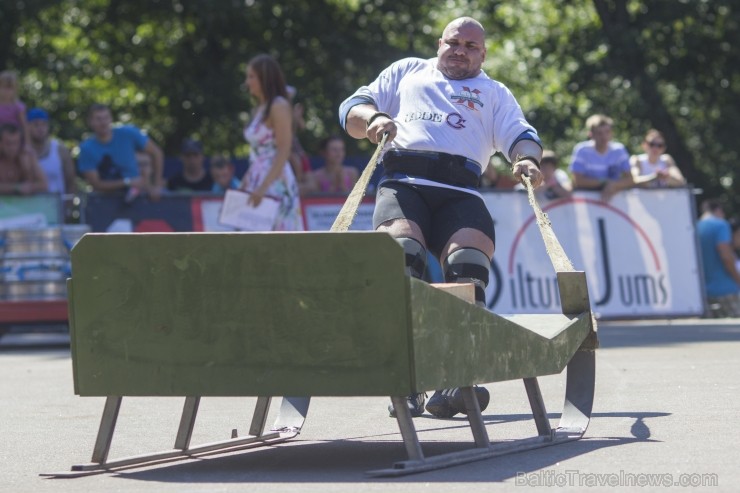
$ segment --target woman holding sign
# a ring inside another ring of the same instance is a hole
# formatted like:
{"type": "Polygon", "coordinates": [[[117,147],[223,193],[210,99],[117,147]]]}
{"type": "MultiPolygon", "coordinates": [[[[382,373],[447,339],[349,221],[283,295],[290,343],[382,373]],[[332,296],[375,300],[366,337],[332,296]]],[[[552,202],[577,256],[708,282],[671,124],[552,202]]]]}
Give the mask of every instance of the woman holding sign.
{"type": "Polygon", "coordinates": [[[275,200],[280,202],[272,230],[279,231],[304,230],[297,183],[288,159],[290,154],[292,139],[292,111],[282,70],[276,60],[265,54],[255,57],[249,61],[246,72],[246,85],[256,104],[250,123],[245,129],[244,134],[250,145],[250,165],[244,177],[242,188],[249,194],[248,205],[256,208],[265,200],[275,200]]]}

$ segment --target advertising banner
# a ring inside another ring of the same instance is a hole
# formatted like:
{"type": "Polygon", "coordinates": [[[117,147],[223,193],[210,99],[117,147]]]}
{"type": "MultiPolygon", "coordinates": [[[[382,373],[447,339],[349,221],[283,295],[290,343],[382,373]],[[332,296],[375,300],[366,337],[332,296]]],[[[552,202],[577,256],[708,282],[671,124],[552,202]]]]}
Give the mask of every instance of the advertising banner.
{"type": "Polygon", "coordinates": [[[26,196],[10,195],[0,195],[0,230],[26,228],[24,229],[42,228],[60,224],[62,220],[62,202],[59,194],[35,194],[26,196]]]}
{"type": "MultiPolygon", "coordinates": [[[[302,200],[302,206],[305,228],[310,231],[329,231],[334,221],[338,215],[347,197],[309,197],[302,200]]],[[[359,207],[356,215],[350,227],[350,231],[372,230],[372,218],[374,207],[374,198],[370,197],[365,197],[359,207]]]]}
{"type": "MultiPolygon", "coordinates": [[[[548,215],[555,233],[575,268],[586,272],[592,307],[602,318],[631,317],[700,316],[705,309],[694,228],[693,200],[688,189],[667,189],[663,190],[629,190],[618,194],[608,203],[602,202],[597,192],[577,192],[571,199],[548,201],[540,198],[543,211],[548,215]]],[[[498,313],[555,313],[561,311],[554,270],[546,252],[531,208],[524,193],[485,193],[484,199],[495,221],[496,229],[496,251],[492,265],[492,278],[487,291],[488,307],[498,313]]]]}
{"type": "MultiPolygon", "coordinates": [[[[592,306],[601,318],[628,318],[702,316],[705,305],[702,286],[702,275],[695,236],[695,214],[692,206],[693,198],[689,189],[667,189],[663,190],[630,190],[618,193],[609,203],[602,202],[597,192],[576,192],[571,199],[549,201],[539,196],[540,203],[565,251],[577,270],[586,271],[592,306]]],[[[484,200],[496,224],[496,247],[487,294],[487,306],[497,313],[559,313],[561,309],[554,269],[548,257],[525,193],[509,191],[483,192],[484,200]]],[[[156,203],[140,198],[131,204],[125,204],[120,197],[97,195],[88,200],[87,219],[95,231],[229,231],[217,221],[223,197],[208,195],[189,195],[166,196],[156,203]]],[[[302,200],[304,222],[308,231],[325,231],[330,229],[344,202],[344,197],[311,197],[302,200]]],[[[372,230],[373,197],[365,197],[351,228],[355,230],[372,230]]]]}

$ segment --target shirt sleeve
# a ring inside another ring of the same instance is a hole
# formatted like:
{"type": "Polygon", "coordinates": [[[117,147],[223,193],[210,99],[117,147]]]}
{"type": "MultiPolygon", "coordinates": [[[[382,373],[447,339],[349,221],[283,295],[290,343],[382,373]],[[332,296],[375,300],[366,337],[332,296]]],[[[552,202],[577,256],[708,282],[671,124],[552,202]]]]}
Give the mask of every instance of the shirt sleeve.
{"type": "Polygon", "coordinates": [[[572,185],[571,181],[568,175],[564,170],[560,169],[556,169],[554,175],[556,179],[556,180],[560,185],[565,187],[570,186],[572,185]]]}
{"type": "Polygon", "coordinates": [[[367,86],[367,90],[372,96],[377,104],[378,110],[388,113],[395,117],[399,113],[400,102],[397,91],[401,80],[406,73],[412,59],[404,59],[393,64],[381,72],[377,79],[367,86]]]}
{"type": "Polygon", "coordinates": [[[149,139],[147,135],[142,131],[138,128],[134,126],[126,126],[122,127],[128,138],[133,142],[134,146],[137,151],[143,150],[147,143],[149,139]]]}
{"type": "Polygon", "coordinates": [[[80,172],[85,172],[93,170],[97,168],[97,162],[95,162],[93,153],[90,150],[87,142],[83,142],[80,146],[80,152],[78,156],[77,163],[77,167],[80,172]]]}
{"type": "Polygon", "coordinates": [[[353,106],[366,103],[375,105],[379,111],[387,113],[394,117],[398,115],[400,104],[398,93],[398,87],[401,80],[408,71],[420,63],[426,63],[425,60],[414,58],[406,58],[392,64],[381,72],[377,78],[369,85],[360,87],[357,91],[340,105],[339,115],[342,128],[346,128],[346,117],[353,106]]]}
{"type": "Polygon", "coordinates": [[[721,222],[716,229],[716,240],[718,244],[723,243],[731,243],[732,235],[730,224],[726,222],[721,222]]]}
{"type": "Polygon", "coordinates": [[[619,175],[626,174],[631,174],[631,168],[629,160],[629,154],[626,149],[627,148],[622,147],[620,151],[619,159],[618,163],[619,175]]]}
{"type": "Polygon", "coordinates": [[[571,162],[569,168],[572,173],[584,174],[586,169],[585,165],[585,161],[583,157],[582,147],[580,145],[576,145],[571,158],[571,162]]]}
{"type": "Polygon", "coordinates": [[[529,132],[537,137],[537,131],[525,119],[522,109],[509,89],[499,83],[497,88],[493,111],[493,145],[494,149],[508,157],[511,149],[519,137],[525,132],[529,132]]]}

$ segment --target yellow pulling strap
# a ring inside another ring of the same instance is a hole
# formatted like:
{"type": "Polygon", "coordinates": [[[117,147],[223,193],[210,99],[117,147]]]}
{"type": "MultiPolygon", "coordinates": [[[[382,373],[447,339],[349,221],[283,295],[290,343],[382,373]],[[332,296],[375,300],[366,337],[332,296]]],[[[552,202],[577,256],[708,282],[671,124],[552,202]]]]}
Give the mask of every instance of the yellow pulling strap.
{"type": "Polygon", "coordinates": [[[535,198],[533,188],[529,176],[523,175],[522,180],[527,190],[529,202],[535,213],[537,225],[545,244],[546,250],[556,272],[571,272],[575,270],[571,262],[564,251],[552,228],[551,222],[547,216],[540,208],[535,198]]]}
{"type": "Polygon", "coordinates": [[[345,202],[333,224],[330,231],[335,232],[343,232],[348,230],[355,216],[366,191],[367,187],[376,167],[379,156],[381,151],[385,145],[388,134],[386,132],[383,136],[371,158],[345,202]]]}

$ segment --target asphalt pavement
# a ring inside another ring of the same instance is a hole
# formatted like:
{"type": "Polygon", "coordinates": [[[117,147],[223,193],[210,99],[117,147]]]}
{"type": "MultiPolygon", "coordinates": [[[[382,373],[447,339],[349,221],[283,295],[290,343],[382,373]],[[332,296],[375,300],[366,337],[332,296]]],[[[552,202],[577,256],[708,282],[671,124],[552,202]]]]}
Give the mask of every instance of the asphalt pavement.
{"type": "MultiPolygon", "coordinates": [[[[740,411],[740,320],[690,320],[599,323],[601,346],[597,354],[596,400],[590,426],[583,440],[404,477],[379,479],[368,477],[364,471],[386,468],[407,457],[395,420],[387,417],[387,398],[314,398],[302,434],[292,441],[267,448],[208,456],[74,479],[49,479],[39,474],[69,470],[72,464],[89,463],[105,399],[74,396],[70,352],[63,333],[8,334],[0,338],[0,458],[2,465],[0,492],[194,492],[281,491],[302,492],[393,491],[408,493],[431,490],[447,493],[478,491],[736,491],[740,482],[740,431],[733,424],[740,411]]],[[[124,398],[109,458],[113,458],[169,449],[173,446],[183,400],[171,398],[124,398]]],[[[491,440],[508,440],[537,434],[522,382],[507,382],[489,385],[493,402],[483,414],[491,440]]],[[[192,440],[193,445],[227,439],[234,428],[246,434],[255,398],[203,398],[192,440]]],[[[414,419],[426,455],[467,448],[472,438],[465,419],[438,420],[427,416],[414,419]]],[[[552,425],[556,425],[564,395],[563,375],[539,378],[552,425]]]]}

